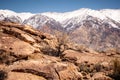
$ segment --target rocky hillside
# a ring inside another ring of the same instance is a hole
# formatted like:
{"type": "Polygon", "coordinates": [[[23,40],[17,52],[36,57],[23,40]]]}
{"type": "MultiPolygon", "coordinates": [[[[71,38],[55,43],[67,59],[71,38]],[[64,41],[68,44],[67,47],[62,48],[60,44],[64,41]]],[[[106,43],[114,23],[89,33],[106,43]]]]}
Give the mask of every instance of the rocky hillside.
{"type": "Polygon", "coordinates": [[[117,56],[118,58],[120,53],[110,52],[109,51],[109,55],[101,54],[90,49],[80,47],[80,46],[75,45],[68,42],[64,44],[60,42],[60,39],[56,38],[56,37],[49,34],[38,31],[27,25],[17,24],[18,23],[5,22],[1,21],[0,24],[0,80],[49,80],[98,80],[113,80],[113,78],[117,80],[119,80],[119,74],[117,77],[113,76],[114,72],[114,68],[112,65],[111,60],[112,60],[117,56]]]}

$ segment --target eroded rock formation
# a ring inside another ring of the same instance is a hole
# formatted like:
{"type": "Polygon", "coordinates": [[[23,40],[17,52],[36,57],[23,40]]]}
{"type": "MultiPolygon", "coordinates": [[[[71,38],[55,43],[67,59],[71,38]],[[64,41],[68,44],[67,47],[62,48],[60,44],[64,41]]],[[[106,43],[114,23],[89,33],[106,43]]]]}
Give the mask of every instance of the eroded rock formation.
{"type": "Polygon", "coordinates": [[[112,65],[108,63],[114,58],[112,58],[104,54],[100,54],[97,52],[91,51],[93,50],[85,49],[81,50],[77,48],[72,45],[67,46],[67,48],[66,48],[60,52],[60,50],[58,50],[62,47],[63,48],[65,47],[63,45],[59,46],[59,42],[57,38],[56,37],[46,33],[41,32],[32,28],[32,27],[25,25],[8,22],[5,22],[1,21],[0,24],[0,80],[47,80],[94,80],[94,79],[101,80],[111,80],[113,79],[107,76],[107,75],[112,73],[112,69],[108,66],[112,65]],[[103,72],[103,74],[99,73],[97,72],[103,72]],[[100,78],[99,76],[100,74],[100,78]],[[102,75],[102,79],[101,77],[102,75]]]}

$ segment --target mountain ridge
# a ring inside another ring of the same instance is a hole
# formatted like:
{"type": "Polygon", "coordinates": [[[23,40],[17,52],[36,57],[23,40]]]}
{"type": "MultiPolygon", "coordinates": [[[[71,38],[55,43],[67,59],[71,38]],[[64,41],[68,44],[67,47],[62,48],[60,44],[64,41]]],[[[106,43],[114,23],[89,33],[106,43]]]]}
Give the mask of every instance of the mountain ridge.
{"type": "MultiPolygon", "coordinates": [[[[57,31],[61,31],[65,33],[69,33],[69,34],[71,41],[75,42],[75,43],[84,45],[92,48],[96,50],[103,50],[107,48],[116,48],[120,49],[120,45],[119,47],[120,41],[120,9],[111,9],[95,10],[83,8],[75,11],[62,13],[53,13],[55,12],[49,13],[42,13],[34,14],[28,13],[26,14],[25,12],[24,14],[22,13],[18,14],[20,13],[11,12],[9,13],[3,14],[4,13],[5,13],[4,9],[2,12],[0,10],[0,20],[14,22],[30,25],[37,29],[47,33],[50,33],[56,35],[55,33],[56,29],[57,31]],[[18,16],[22,14],[23,15],[21,16],[25,16],[24,19],[20,19],[23,17],[18,16]],[[26,15],[28,14],[31,14],[27,16],[26,18],[26,15]],[[13,13],[13,16],[12,14],[13,13]]],[[[9,10],[7,11],[9,12],[9,10]]]]}
{"type": "MultiPolygon", "coordinates": [[[[93,10],[88,8],[81,8],[82,9],[74,10],[74,11],[70,11],[70,12],[63,12],[63,13],[59,13],[59,12],[43,12],[43,13],[30,13],[30,12],[21,12],[21,13],[18,13],[11,10],[8,10],[6,9],[6,10],[0,10],[0,13],[4,12],[3,13],[8,13],[8,15],[15,15],[15,14],[18,14],[20,17],[22,14],[24,14],[24,16],[28,15],[29,17],[27,17],[22,20],[24,20],[28,18],[31,16],[35,15],[35,14],[43,14],[43,15],[47,15],[48,17],[51,17],[56,20],[55,18],[56,18],[56,17],[54,18],[52,15],[51,16],[49,14],[53,14],[55,16],[57,15],[57,17],[59,17],[59,14],[61,18],[61,15],[66,14],[68,15],[68,14],[71,14],[71,13],[77,13],[82,11],[88,11],[89,10],[90,11],[106,12],[106,13],[110,13],[111,12],[112,13],[112,12],[117,13],[117,12],[120,12],[120,9],[101,9],[101,10],[93,10]],[[116,11],[116,12],[113,12],[116,11]],[[113,11],[111,12],[111,11],[113,11]],[[57,14],[55,15],[55,14],[57,14]]],[[[59,21],[58,19],[57,21],[59,21]]],[[[120,15],[119,13],[118,14],[120,15]]],[[[120,18],[117,18],[120,19],[120,18]]],[[[66,15],[65,15],[66,16],[66,15]]],[[[76,15],[75,15],[76,16],[76,15]]],[[[21,18],[22,18],[22,17],[21,18]]]]}

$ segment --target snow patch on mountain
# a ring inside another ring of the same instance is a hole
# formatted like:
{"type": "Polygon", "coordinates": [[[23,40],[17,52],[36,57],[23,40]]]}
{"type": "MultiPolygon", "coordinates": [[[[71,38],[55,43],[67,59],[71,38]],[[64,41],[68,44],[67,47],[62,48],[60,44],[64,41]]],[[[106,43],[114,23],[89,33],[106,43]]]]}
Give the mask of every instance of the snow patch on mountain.
{"type": "Polygon", "coordinates": [[[44,26],[48,24],[49,25],[51,25],[55,27],[59,27],[57,26],[61,24],[52,18],[50,18],[46,16],[39,14],[37,14],[29,18],[24,21],[24,24],[32,25],[34,28],[38,28],[44,26]]]}
{"type": "Polygon", "coordinates": [[[60,13],[52,12],[42,13],[42,15],[45,15],[54,19],[61,22],[67,19],[69,19],[74,17],[78,17],[79,16],[80,17],[81,15],[81,17],[85,15],[88,15],[99,18],[103,20],[103,19],[107,19],[107,17],[111,18],[116,21],[120,21],[120,16],[119,18],[120,14],[120,10],[118,9],[113,9],[115,10],[111,9],[98,10],[86,9],[88,8],[84,8],[70,12],[60,13]]]}
{"type": "Polygon", "coordinates": [[[104,10],[100,10],[100,14],[101,13],[107,17],[112,19],[118,22],[120,22],[120,9],[102,9],[104,10]]]}
{"type": "Polygon", "coordinates": [[[23,22],[26,18],[27,19],[35,14],[30,13],[26,12],[28,13],[23,12],[25,13],[17,13],[13,11],[9,10],[0,10],[0,15],[3,15],[5,17],[12,17],[10,16],[20,17],[22,20],[23,22]]]}

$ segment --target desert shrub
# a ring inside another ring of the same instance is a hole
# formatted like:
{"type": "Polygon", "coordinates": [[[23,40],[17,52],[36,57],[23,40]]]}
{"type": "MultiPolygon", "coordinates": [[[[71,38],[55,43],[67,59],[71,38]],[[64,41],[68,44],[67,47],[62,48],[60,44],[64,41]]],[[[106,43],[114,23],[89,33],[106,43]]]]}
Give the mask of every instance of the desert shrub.
{"type": "Polygon", "coordinates": [[[70,44],[69,34],[68,33],[60,32],[61,31],[57,31],[56,30],[55,35],[57,38],[58,42],[57,51],[59,57],[62,53],[63,52],[68,49],[68,45],[70,44]]]}
{"type": "Polygon", "coordinates": [[[84,63],[81,63],[78,65],[81,73],[81,71],[88,73],[91,73],[100,72],[106,69],[99,63],[93,64],[82,62],[84,63]]]}
{"type": "Polygon", "coordinates": [[[49,55],[54,56],[58,56],[58,51],[57,50],[52,48],[48,45],[47,45],[45,46],[40,50],[43,52],[43,53],[49,55]]]}
{"type": "Polygon", "coordinates": [[[3,71],[5,70],[0,70],[0,80],[6,80],[7,76],[7,72],[3,71]]]}
{"type": "Polygon", "coordinates": [[[113,60],[113,74],[109,76],[115,79],[116,80],[120,80],[120,59],[116,58],[117,59],[113,60]]]}
{"type": "Polygon", "coordinates": [[[0,50],[0,65],[2,63],[6,63],[9,56],[7,55],[5,50],[1,49],[0,50]]]}
{"type": "Polygon", "coordinates": [[[41,50],[44,54],[55,56],[59,56],[67,49],[68,49],[69,38],[68,37],[67,33],[64,33],[59,31],[55,31],[55,33],[54,33],[57,39],[57,46],[55,48],[51,47],[52,46],[45,42],[42,42],[41,47],[42,45],[41,50]]]}
{"type": "Polygon", "coordinates": [[[103,68],[103,66],[99,63],[98,63],[94,65],[94,70],[95,68],[96,72],[100,72],[103,68]]]}
{"type": "Polygon", "coordinates": [[[82,62],[84,63],[80,63],[79,68],[80,68],[80,72],[83,72],[90,73],[94,71],[94,65],[92,65],[87,62],[82,62]]]}

